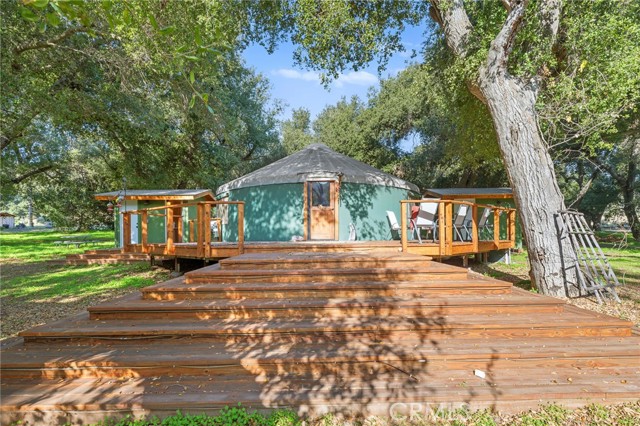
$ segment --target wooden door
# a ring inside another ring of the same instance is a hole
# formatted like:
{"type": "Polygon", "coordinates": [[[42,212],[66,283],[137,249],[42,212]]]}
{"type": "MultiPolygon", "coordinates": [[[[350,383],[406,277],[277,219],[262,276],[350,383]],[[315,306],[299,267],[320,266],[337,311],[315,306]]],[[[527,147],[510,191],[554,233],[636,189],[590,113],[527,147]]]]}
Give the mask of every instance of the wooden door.
{"type": "Polygon", "coordinates": [[[332,181],[307,181],[308,219],[308,234],[310,240],[336,240],[336,215],[337,211],[336,206],[336,183],[332,181]]]}

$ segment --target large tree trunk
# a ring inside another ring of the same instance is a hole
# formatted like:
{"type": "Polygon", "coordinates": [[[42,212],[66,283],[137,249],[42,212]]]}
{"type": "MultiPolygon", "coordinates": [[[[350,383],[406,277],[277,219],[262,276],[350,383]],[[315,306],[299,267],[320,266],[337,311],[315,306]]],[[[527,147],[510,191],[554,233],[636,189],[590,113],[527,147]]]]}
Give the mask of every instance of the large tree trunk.
{"type": "MultiPolygon", "coordinates": [[[[566,234],[562,232],[556,221],[558,212],[565,209],[564,201],[557,183],[551,158],[539,132],[535,107],[538,90],[534,77],[528,81],[510,76],[507,70],[508,59],[517,33],[524,17],[528,0],[519,1],[503,0],[502,4],[507,8],[508,14],[502,28],[491,43],[486,62],[481,66],[477,80],[467,82],[471,92],[487,105],[491,112],[504,162],[514,191],[515,199],[527,243],[531,268],[530,273],[532,281],[542,293],[558,296],[578,294],[575,253],[566,234]]],[[[442,26],[447,44],[457,57],[466,58],[468,42],[473,35],[474,27],[466,12],[463,0],[430,0],[432,5],[431,16],[442,26]]],[[[540,0],[539,12],[544,34],[552,43],[555,39],[559,29],[561,0],[540,0]]]]}
{"type": "Polygon", "coordinates": [[[640,222],[636,208],[634,199],[636,190],[635,185],[635,181],[638,171],[635,157],[638,153],[639,143],[636,148],[631,150],[632,159],[628,164],[628,169],[626,178],[622,187],[623,203],[623,209],[631,229],[631,233],[636,241],[640,241],[640,222]]]}
{"type": "Polygon", "coordinates": [[[531,269],[530,273],[532,281],[542,293],[557,296],[578,295],[575,271],[575,255],[566,234],[560,235],[557,220],[559,211],[565,209],[564,200],[557,183],[553,162],[538,132],[535,107],[536,99],[536,89],[504,73],[493,73],[483,68],[479,80],[480,89],[491,112],[501,151],[514,193],[515,199],[527,244],[531,269]]]}

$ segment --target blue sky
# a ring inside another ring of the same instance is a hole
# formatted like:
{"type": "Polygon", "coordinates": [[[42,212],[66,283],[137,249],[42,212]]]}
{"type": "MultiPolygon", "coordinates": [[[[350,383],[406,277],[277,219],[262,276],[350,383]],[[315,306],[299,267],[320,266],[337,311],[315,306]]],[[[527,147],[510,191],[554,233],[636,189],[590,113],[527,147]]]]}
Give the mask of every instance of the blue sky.
{"type": "Polygon", "coordinates": [[[328,105],[336,104],[344,96],[348,99],[355,94],[364,100],[370,87],[378,87],[380,77],[385,78],[390,75],[394,75],[416,59],[411,59],[411,50],[419,51],[422,43],[425,38],[424,33],[425,27],[409,27],[404,32],[402,37],[403,43],[407,51],[395,54],[390,60],[385,71],[379,77],[377,69],[377,63],[370,64],[367,68],[357,72],[351,71],[346,71],[326,89],[320,82],[319,73],[298,67],[293,62],[293,54],[294,46],[289,43],[280,44],[275,52],[269,55],[265,49],[258,45],[254,45],[245,50],[243,56],[248,66],[253,68],[267,77],[271,83],[272,89],[272,98],[282,100],[286,105],[284,112],[280,118],[285,119],[290,118],[292,109],[304,107],[311,111],[312,120],[328,105]]]}

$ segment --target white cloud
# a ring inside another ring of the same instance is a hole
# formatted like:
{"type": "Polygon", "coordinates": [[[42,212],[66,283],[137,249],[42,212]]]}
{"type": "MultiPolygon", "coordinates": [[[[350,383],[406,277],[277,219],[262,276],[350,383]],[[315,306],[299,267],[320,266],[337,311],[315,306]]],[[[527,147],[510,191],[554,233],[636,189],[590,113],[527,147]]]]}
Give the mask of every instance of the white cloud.
{"type": "MultiPolygon", "coordinates": [[[[378,83],[378,79],[374,74],[364,71],[353,71],[340,75],[339,78],[333,81],[334,86],[340,88],[349,85],[370,86],[378,83]]],[[[306,81],[321,82],[320,73],[308,71],[306,72],[301,72],[297,70],[285,68],[282,68],[272,71],[272,74],[278,76],[289,79],[301,80],[306,81]]]]}
{"type": "Polygon", "coordinates": [[[320,75],[317,73],[308,71],[306,72],[301,72],[296,70],[290,69],[282,68],[271,72],[272,74],[280,76],[285,78],[292,79],[296,79],[306,81],[311,81],[320,82],[320,75]]]}
{"type": "Polygon", "coordinates": [[[364,86],[369,86],[374,85],[378,83],[378,79],[375,75],[365,71],[352,71],[341,75],[335,82],[336,87],[342,87],[347,84],[350,84],[364,86]]]}

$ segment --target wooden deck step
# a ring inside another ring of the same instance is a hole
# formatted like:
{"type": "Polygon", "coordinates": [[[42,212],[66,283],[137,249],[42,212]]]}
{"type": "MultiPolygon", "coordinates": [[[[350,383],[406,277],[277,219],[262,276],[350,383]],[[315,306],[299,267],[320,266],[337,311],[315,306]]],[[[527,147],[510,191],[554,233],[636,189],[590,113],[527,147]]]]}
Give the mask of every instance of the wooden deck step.
{"type": "Polygon", "coordinates": [[[367,297],[443,295],[460,294],[476,295],[489,294],[503,294],[512,292],[512,284],[495,280],[481,279],[473,279],[457,280],[429,280],[406,282],[399,281],[383,282],[378,281],[334,282],[244,283],[224,284],[220,283],[198,284],[187,284],[185,280],[161,283],[142,289],[143,298],[153,300],[214,299],[285,299],[335,297],[356,298],[367,297]]]}
{"type": "Polygon", "coordinates": [[[348,282],[352,283],[364,281],[420,281],[437,279],[442,280],[461,280],[467,278],[468,273],[466,269],[430,261],[427,265],[417,268],[354,268],[332,269],[292,269],[278,270],[274,269],[254,270],[223,270],[218,264],[196,270],[185,274],[185,284],[212,283],[229,284],[240,283],[287,283],[304,282],[308,283],[333,282],[348,282]]]}
{"type": "Polygon", "coordinates": [[[155,377],[120,380],[77,379],[64,381],[24,381],[19,384],[3,382],[3,409],[1,421],[4,425],[20,417],[25,420],[37,420],[36,424],[51,424],[59,422],[86,423],[100,419],[90,416],[99,411],[100,416],[129,413],[172,414],[176,411],[214,413],[222,407],[240,403],[249,410],[257,409],[291,407],[301,413],[315,415],[330,411],[336,413],[366,415],[388,415],[392,404],[421,401],[429,404],[449,403],[448,408],[466,406],[471,409],[492,408],[504,412],[534,407],[543,402],[554,402],[569,406],[597,402],[602,403],[636,400],[640,389],[639,371],[635,369],[560,369],[553,374],[532,369],[517,371],[495,371],[489,379],[483,380],[473,375],[473,371],[427,371],[410,376],[392,368],[377,371],[360,381],[343,380],[336,376],[311,377],[287,376],[276,379],[267,376],[257,377],[249,372],[223,379],[203,380],[202,376],[155,377]]]}
{"type": "Polygon", "coordinates": [[[428,258],[423,256],[400,253],[396,252],[385,253],[303,253],[299,252],[285,253],[249,253],[219,261],[222,270],[254,270],[275,269],[279,270],[298,269],[376,268],[416,268],[423,267],[432,261],[428,258]]]}
{"type": "Polygon", "coordinates": [[[425,367],[441,369],[484,370],[490,365],[492,369],[537,368],[541,369],[574,367],[591,368],[640,366],[640,338],[607,337],[603,338],[567,338],[562,340],[543,337],[527,344],[509,339],[453,339],[445,337],[424,343],[412,338],[383,343],[365,337],[357,343],[346,343],[333,340],[303,342],[294,344],[287,338],[277,338],[263,342],[222,342],[211,339],[162,341],[132,341],[89,345],[79,348],[76,343],[64,342],[56,346],[34,343],[4,352],[0,372],[3,378],[27,378],[64,379],[84,377],[100,377],[109,378],[188,374],[226,376],[249,370],[275,374],[289,373],[308,374],[340,374],[346,377],[357,369],[370,368],[376,364],[391,364],[408,371],[421,370],[425,367]]]}
{"type": "Polygon", "coordinates": [[[98,320],[125,319],[177,319],[182,318],[205,319],[293,318],[343,318],[366,315],[379,316],[386,315],[411,317],[430,316],[437,314],[462,314],[539,313],[562,312],[565,302],[561,300],[532,294],[515,293],[515,294],[481,295],[437,295],[430,297],[423,296],[339,298],[314,297],[290,299],[274,299],[254,298],[206,300],[202,299],[182,300],[156,300],[142,299],[140,295],[134,294],[100,304],[89,308],[90,318],[98,320]]]}
{"type": "Polygon", "coordinates": [[[437,314],[432,316],[415,318],[367,315],[359,317],[337,318],[289,318],[225,320],[203,320],[175,319],[162,321],[154,320],[118,320],[102,321],[90,320],[86,312],[76,317],[37,327],[20,333],[26,341],[53,339],[86,339],[93,340],[116,339],[141,339],[179,337],[213,337],[225,339],[231,336],[304,335],[330,335],[339,339],[349,339],[358,336],[378,336],[381,340],[398,335],[428,339],[437,336],[454,336],[460,338],[473,338],[494,336],[518,338],[588,336],[630,336],[632,323],[568,306],[564,312],[544,315],[518,314],[472,315],[451,315],[437,314]]]}

